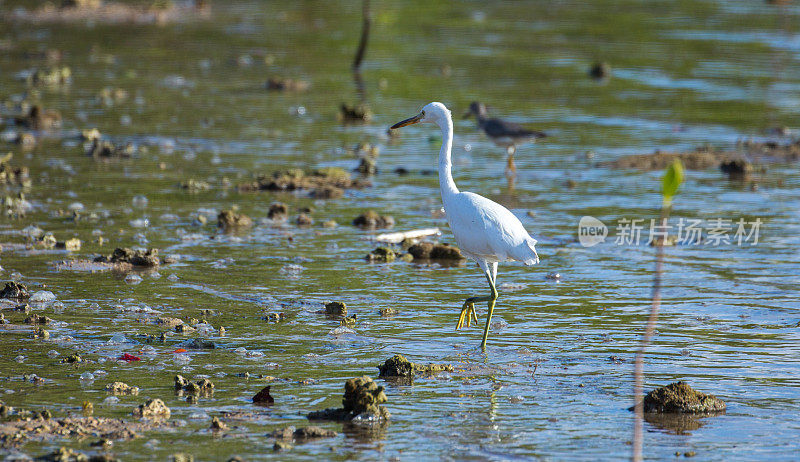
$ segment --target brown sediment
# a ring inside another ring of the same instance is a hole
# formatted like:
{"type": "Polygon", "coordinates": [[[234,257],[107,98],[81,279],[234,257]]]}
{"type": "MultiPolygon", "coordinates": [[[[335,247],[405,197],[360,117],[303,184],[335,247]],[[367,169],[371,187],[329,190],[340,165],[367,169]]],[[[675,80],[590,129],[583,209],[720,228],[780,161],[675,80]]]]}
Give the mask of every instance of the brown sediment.
{"type": "Polygon", "coordinates": [[[161,262],[158,256],[158,249],[152,248],[145,251],[129,249],[130,248],[116,248],[113,253],[107,256],[101,256],[94,259],[94,262],[101,263],[127,263],[134,266],[147,267],[152,267],[159,266],[161,262]]]}
{"type": "Polygon", "coordinates": [[[357,217],[352,221],[353,225],[364,229],[373,229],[390,228],[394,226],[395,222],[394,218],[390,216],[383,216],[372,210],[368,210],[357,217]]]}
{"type": "Polygon", "coordinates": [[[735,176],[757,171],[756,165],[771,162],[792,162],[800,160],[800,139],[785,143],[771,141],[763,142],[747,140],[737,142],[733,149],[725,150],[707,146],[696,147],[693,151],[681,152],[667,152],[657,151],[652,154],[642,154],[628,155],[612,161],[598,163],[597,166],[621,169],[661,170],[671,165],[674,159],[680,159],[683,163],[685,168],[692,170],[703,170],[713,168],[720,168],[724,173],[735,176]]]}
{"type": "Polygon", "coordinates": [[[383,387],[377,385],[371,377],[364,376],[347,380],[345,384],[345,392],[342,400],[343,408],[330,408],[309,413],[307,417],[311,420],[353,421],[357,416],[360,421],[378,423],[385,422],[390,416],[389,412],[382,406],[387,400],[383,387]]]}
{"type": "Polygon", "coordinates": [[[695,150],[687,152],[667,152],[657,151],[652,154],[640,154],[628,155],[612,161],[598,163],[597,166],[619,169],[662,170],[672,164],[675,159],[680,159],[686,169],[693,170],[702,170],[719,167],[722,162],[737,158],[741,158],[741,155],[733,152],[721,151],[708,147],[700,147],[695,150]]]}
{"type": "Polygon", "coordinates": [[[413,256],[414,260],[465,260],[466,258],[462,254],[459,248],[445,243],[435,244],[428,241],[423,241],[409,247],[408,252],[413,256]]]}
{"type": "Polygon", "coordinates": [[[226,231],[237,229],[241,229],[249,227],[253,225],[252,219],[243,213],[238,213],[233,210],[226,210],[221,212],[220,212],[217,218],[219,227],[226,231]]]}
{"type": "Polygon", "coordinates": [[[279,191],[292,192],[297,191],[304,192],[312,197],[325,199],[341,197],[346,189],[358,189],[371,185],[368,181],[351,178],[350,173],[340,168],[329,167],[318,169],[308,172],[298,169],[293,169],[281,171],[276,171],[268,175],[261,175],[251,182],[241,184],[237,187],[241,191],[279,191]]]}
{"type": "MultiPolygon", "coordinates": [[[[679,381],[656,389],[648,393],[644,399],[644,413],[672,413],[695,414],[708,414],[721,413],[726,410],[726,405],[722,400],[712,395],[705,394],[697,391],[692,388],[685,382],[679,381]]],[[[629,410],[633,410],[632,406],[629,410]]]]}
{"type": "Polygon", "coordinates": [[[419,374],[430,375],[442,372],[450,372],[454,371],[454,366],[447,364],[435,364],[421,365],[411,362],[401,355],[396,354],[385,361],[383,365],[377,366],[380,372],[378,377],[412,377],[419,374]]]}
{"type": "Polygon", "coordinates": [[[111,440],[130,440],[140,437],[143,432],[163,428],[167,423],[156,421],[126,421],[121,419],[97,417],[68,417],[64,418],[39,418],[14,421],[7,421],[0,425],[0,445],[5,448],[16,447],[32,441],[41,442],[49,441],[58,438],[81,438],[98,437],[111,440]]]}

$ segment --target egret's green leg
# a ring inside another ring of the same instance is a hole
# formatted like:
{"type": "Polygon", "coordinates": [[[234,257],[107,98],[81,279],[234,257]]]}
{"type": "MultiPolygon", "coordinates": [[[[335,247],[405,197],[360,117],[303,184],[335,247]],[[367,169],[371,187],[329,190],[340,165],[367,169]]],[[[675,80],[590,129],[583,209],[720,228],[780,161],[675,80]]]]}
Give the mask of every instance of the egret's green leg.
{"type": "Polygon", "coordinates": [[[488,310],[487,319],[484,332],[483,339],[481,345],[481,349],[485,351],[492,316],[495,305],[495,302],[498,297],[498,293],[496,289],[495,284],[488,272],[487,275],[487,279],[489,283],[491,290],[491,295],[488,300],[488,310]]]}

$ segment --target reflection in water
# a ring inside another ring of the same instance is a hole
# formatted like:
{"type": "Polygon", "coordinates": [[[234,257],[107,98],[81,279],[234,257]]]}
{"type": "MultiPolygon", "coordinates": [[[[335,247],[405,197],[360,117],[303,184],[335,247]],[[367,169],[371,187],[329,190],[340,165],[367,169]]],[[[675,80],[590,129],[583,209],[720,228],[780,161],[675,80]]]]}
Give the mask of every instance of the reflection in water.
{"type": "Polygon", "coordinates": [[[681,435],[688,435],[692,432],[701,428],[704,424],[702,420],[704,418],[716,416],[725,414],[722,413],[708,414],[665,413],[644,413],[644,420],[648,423],[655,427],[666,431],[672,434],[681,435]]]}

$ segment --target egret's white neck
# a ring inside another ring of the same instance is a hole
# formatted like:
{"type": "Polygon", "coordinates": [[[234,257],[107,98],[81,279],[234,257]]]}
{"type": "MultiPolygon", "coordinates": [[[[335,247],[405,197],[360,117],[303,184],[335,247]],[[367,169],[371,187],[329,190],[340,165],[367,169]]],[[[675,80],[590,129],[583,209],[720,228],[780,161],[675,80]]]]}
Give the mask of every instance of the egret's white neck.
{"type": "Polygon", "coordinates": [[[453,125],[451,117],[447,116],[444,121],[437,122],[442,131],[442,145],[439,156],[439,175],[440,189],[443,201],[445,201],[447,197],[455,195],[459,193],[452,176],[452,165],[451,152],[453,136],[453,125]]]}

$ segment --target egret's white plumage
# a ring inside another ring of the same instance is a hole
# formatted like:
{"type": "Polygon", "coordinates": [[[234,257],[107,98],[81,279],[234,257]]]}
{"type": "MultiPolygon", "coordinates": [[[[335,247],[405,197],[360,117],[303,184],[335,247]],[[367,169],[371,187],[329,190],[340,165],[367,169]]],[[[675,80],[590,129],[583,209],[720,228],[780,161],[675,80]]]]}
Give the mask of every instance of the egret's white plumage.
{"type": "Polygon", "coordinates": [[[465,302],[457,328],[465,322],[469,325],[472,317],[477,318],[474,312],[474,301],[488,301],[489,311],[482,346],[485,347],[490,321],[497,295],[495,284],[498,262],[509,261],[520,261],[527,265],[537,264],[539,260],[535,247],[537,241],[531,237],[517,217],[505,207],[477,194],[459,191],[452,177],[452,164],[451,153],[453,134],[453,125],[450,111],[441,103],[433,102],[423,107],[419,114],[394,125],[393,129],[419,122],[434,123],[442,129],[443,141],[439,156],[439,180],[442,199],[447,219],[457,244],[463,253],[475,261],[487,277],[492,293],[489,297],[470,297],[465,302]]]}

